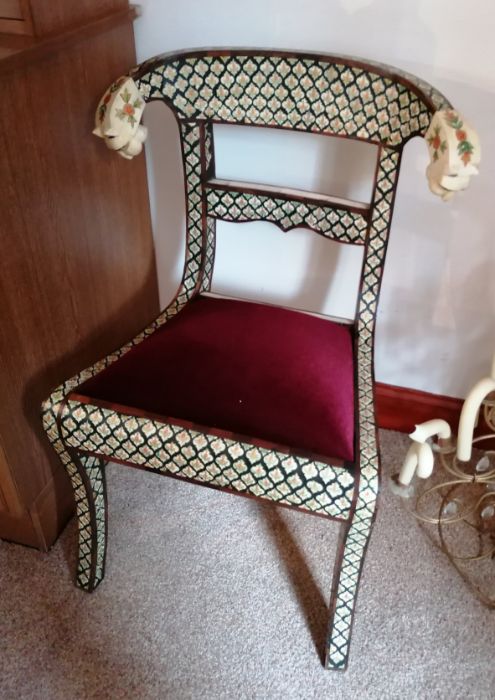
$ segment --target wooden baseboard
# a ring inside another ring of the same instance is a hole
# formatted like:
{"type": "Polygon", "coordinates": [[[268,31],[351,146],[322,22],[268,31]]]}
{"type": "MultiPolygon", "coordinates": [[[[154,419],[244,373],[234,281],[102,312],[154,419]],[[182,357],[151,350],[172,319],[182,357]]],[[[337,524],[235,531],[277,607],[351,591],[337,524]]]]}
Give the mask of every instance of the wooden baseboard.
{"type": "Polygon", "coordinates": [[[376,401],[378,425],[382,428],[408,433],[412,432],[416,424],[435,418],[445,419],[456,434],[463,403],[463,399],[433,394],[413,389],[380,383],[376,383],[376,401]]]}

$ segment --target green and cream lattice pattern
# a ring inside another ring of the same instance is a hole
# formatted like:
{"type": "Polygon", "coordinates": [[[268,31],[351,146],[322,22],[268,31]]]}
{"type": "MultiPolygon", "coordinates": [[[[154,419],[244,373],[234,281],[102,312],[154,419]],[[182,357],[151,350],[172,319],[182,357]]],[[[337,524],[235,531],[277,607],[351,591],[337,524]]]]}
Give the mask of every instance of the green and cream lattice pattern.
{"type": "Polygon", "coordinates": [[[373,393],[373,341],[375,321],[402,146],[412,136],[425,134],[434,110],[450,106],[444,97],[423,81],[394,69],[348,58],[298,56],[257,52],[185,54],[154,59],[134,70],[135,79],[145,100],[164,100],[174,111],[179,122],[186,186],[187,243],[183,277],[176,297],[160,316],[126,345],[59,386],[42,406],[45,431],[70,476],[76,500],[79,529],[78,585],[92,591],[104,577],[106,538],[105,460],[114,459],[296,507],[306,511],[345,520],[347,532],[337,565],[331,604],[331,618],[327,642],[327,665],[335,669],[345,669],[349,652],[350,635],[360,573],[375,514],[380,475],[373,393]],[[327,237],[364,246],[364,264],[356,324],[356,343],[359,455],[352,470],[251,443],[167,422],[77,400],[74,393],[78,386],[114,362],[178,313],[198,293],[210,289],[214,263],[216,217],[234,220],[264,219],[287,229],[305,225],[327,237]],[[214,122],[237,123],[302,130],[361,139],[378,144],[379,156],[376,184],[369,214],[280,197],[221,190],[207,184],[214,177],[213,130],[214,122]]]}
{"type": "Polygon", "coordinates": [[[300,456],[283,453],[230,439],[200,432],[180,426],[122,413],[113,410],[69,400],[65,405],[61,418],[61,431],[65,444],[75,449],[98,454],[133,464],[146,466],[155,470],[250,494],[332,517],[344,519],[348,517],[353,494],[354,478],[348,469],[314,461],[300,456]]]}
{"type": "Polygon", "coordinates": [[[358,343],[357,352],[358,374],[359,428],[360,443],[358,472],[359,476],[356,506],[350,522],[342,553],[342,559],[327,649],[328,665],[333,668],[345,668],[348,659],[350,638],[354,609],[363,560],[374,520],[379,486],[379,457],[377,444],[373,381],[373,343],[376,313],[385,257],[397,177],[399,172],[400,153],[385,148],[381,150],[378,175],[373,202],[372,219],[365,257],[364,270],[358,313],[358,343]]]}
{"type": "MultiPolygon", "coordinates": [[[[285,55],[263,55],[235,53],[231,55],[180,56],[151,61],[137,72],[135,79],[145,100],[166,99],[181,119],[215,121],[280,127],[353,137],[398,146],[414,135],[425,135],[432,113],[411,86],[381,74],[381,64],[375,64],[376,70],[353,65],[354,60],[330,62],[318,59],[285,55]]],[[[442,96],[425,83],[396,70],[397,75],[429,89],[430,96],[440,105],[448,104],[442,96]]]]}
{"type": "Polygon", "coordinates": [[[295,201],[264,195],[221,190],[208,187],[207,194],[208,214],[229,221],[242,221],[265,220],[276,224],[285,231],[299,227],[304,226],[333,240],[350,243],[359,243],[364,244],[368,227],[367,221],[361,214],[333,207],[318,206],[310,203],[295,201]]]}

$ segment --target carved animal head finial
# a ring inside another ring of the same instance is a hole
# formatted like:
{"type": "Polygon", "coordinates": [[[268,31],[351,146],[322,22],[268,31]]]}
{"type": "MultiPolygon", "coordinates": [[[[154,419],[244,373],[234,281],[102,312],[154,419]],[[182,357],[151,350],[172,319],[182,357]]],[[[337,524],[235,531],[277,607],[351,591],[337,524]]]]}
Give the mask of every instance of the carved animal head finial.
{"type": "Polygon", "coordinates": [[[453,108],[435,112],[425,137],[427,142],[430,155],[430,163],[426,171],[430,190],[445,201],[451,199],[454,193],[464,189],[468,186],[471,176],[478,174],[478,165],[480,161],[480,145],[478,135],[453,108]]]}
{"type": "Polygon", "coordinates": [[[139,154],[147,135],[147,128],[139,124],[145,107],[145,103],[134,81],[129,76],[123,76],[114,82],[108,89],[100,101],[95,116],[95,128],[92,132],[97,136],[104,139],[108,148],[116,151],[126,159],[130,159],[139,154]]]}

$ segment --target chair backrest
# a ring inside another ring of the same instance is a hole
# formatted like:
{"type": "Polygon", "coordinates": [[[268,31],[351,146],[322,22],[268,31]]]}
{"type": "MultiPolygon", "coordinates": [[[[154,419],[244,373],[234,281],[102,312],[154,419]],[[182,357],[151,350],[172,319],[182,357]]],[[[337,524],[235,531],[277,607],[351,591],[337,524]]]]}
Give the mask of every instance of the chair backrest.
{"type": "Polygon", "coordinates": [[[213,269],[216,219],[235,221],[267,220],[286,230],[297,227],[306,227],[330,239],[365,247],[356,319],[358,335],[371,348],[379,293],[402,150],[406,141],[416,135],[424,136],[434,112],[450,106],[447,100],[431,86],[415,77],[387,66],[346,57],[259,50],[227,50],[219,49],[163,55],[139,65],[131,74],[146,101],[161,100],[170,106],[179,122],[186,183],[187,228],[187,248],[184,275],[177,299],[177,305],[185,304],[195,293],[210,290],[213,269]],[[377,162],[371,202],[365,203],[282,188],[221,180],[215,177],[213,125],[218,123],[247,125],[296,130],[361,140],[377,145],[377,162]]]}

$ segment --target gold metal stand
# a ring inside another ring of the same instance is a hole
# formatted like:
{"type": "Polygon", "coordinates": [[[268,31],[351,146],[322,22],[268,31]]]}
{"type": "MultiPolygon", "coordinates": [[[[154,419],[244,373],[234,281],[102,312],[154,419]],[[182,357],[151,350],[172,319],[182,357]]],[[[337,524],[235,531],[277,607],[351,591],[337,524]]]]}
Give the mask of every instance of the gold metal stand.
{"type": "Polygon", "coordinates": [[[491,399],[484,402],[484,416],[491,433],[473,439],[473,457],[468,463],[457,460],[455,446],[443,447],[437,444],[431,445],[437,457],[432,476],[426,480],[417,478],[414,495],[403,500],[408,510],[414,515],[429,538],[448,558],[454,567],[481,602],[491,608],[495,607],[495,401],[491,399]]]}

